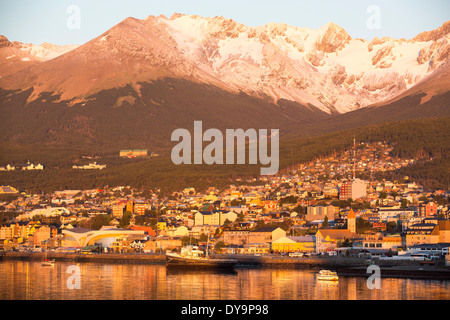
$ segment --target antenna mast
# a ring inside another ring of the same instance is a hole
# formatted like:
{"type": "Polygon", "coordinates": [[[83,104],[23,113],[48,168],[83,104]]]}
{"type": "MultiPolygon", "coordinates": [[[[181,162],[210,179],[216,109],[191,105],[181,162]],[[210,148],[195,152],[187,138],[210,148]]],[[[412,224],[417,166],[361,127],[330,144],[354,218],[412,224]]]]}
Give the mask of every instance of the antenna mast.
{"type": "Polygon", "coordinates": [[[355,180],[355,176],[356,164],[356,139],[354,134],[354,138],[353,153],[353,180],[355,180]]]}

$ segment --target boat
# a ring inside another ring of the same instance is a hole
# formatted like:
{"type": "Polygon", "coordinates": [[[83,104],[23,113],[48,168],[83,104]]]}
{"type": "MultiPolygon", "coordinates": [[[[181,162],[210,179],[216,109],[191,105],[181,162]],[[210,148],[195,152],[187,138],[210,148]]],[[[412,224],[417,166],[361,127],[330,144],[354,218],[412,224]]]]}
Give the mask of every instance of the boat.
{"type": "Polygon", "coordinates": [[[47,249],[46,247],[43,259],[41,263],[42,266],[52,266],[53,268],[55,261],[54,259],[50,260],[47,257],[47,249]]]}
{"type": "Polygon", "coordinates": [[[168,251],[166,253],[166,266],[169,267],[190,268],[201,269],[234,269],[234,268],[238,262],[236,259],[220,258],[214,258],[210,257],[206,249],[206,253],[197,246],[195,245],[189,245],[181,248],[181,252],[179,253],[168,251]]]}
{"type": "Polygon", "coordinates": [[[321,270],[317,275],[317,280],[335,281],[339,280],[338,279],[338,276],[336,272],[328,270],[321,270]]]}
{"type": "Polygon", "coordinates": [[[44,259],[41,264],[43,266],[54,266],[55,260],[44,259]]]}

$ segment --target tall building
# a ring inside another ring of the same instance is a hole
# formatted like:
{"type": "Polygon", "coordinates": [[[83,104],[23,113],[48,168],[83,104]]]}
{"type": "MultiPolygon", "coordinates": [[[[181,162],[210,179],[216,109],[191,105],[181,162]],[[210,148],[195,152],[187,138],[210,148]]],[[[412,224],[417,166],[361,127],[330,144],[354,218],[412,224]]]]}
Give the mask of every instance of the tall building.
{"type": "Polygon", "coordinates": [[[347,229],[353,233],[356,233],[356,215],[352,208],[347,216],[347,229]]]}
{"type": "Polygon", "coordinates": [[[342,200],[346,200],[350,198],[354,200],[359,198],[366,197],[367,193],[367,187],[366,182],[360,179],[356,178],[352,180],[344,183],[343,183],[339,189],[339,199],[342,200]]]}
{"type": "Polygon", "coordinates": [[[135,212],[134,211],[134,201],[132,200],[128,200],[126,204],[126,208],[125,210],[131,213],[135,212]]]}
{"type": "Polygon", "coordinates": [[[353,169],[352,180],[341,185],[339,189],[339,200],[347,200],[350,198],[354,200],[365,197],[367,194],[367,190],[366,182],[360,179],[356,179],[356,140],[354,136],[353,155],[353,169]]]}
{"type": "Polygon", "coordinates": [[[418,212],[420,217],[425,217],[437,215],[437,205],[433,202],[427,202],[420,205],[419,204],[418,211],[420,212],[418,212]]]}

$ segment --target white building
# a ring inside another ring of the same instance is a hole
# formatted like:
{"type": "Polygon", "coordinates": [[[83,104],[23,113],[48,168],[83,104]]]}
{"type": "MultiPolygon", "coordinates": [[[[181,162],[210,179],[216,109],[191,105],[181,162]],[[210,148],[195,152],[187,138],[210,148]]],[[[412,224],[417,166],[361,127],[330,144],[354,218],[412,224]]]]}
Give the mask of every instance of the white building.
{"type": "Polygon", "coordinates": [[[357,199],[366,197],[367,193],[367,183],[364,181],[360,179],[357,178],[350,181],[343,183],[339,189],[339,199],[342,200],[346,200],[350,198],[354,200],[357,199]]]}
{"type": "Polygon", "coordinates": [[[75,166],[77,165],[72,166],[73,169],[101,169],[99,170],[106,168],[106,165],[100,165],[95,162],[91,163],[90,163],[87,165],[75,166]]]}
{"type": "Polygon", "coordinates": [[[28,213],[27,213],[17,216],[17,220],[21,221],[22,220],[31,220],[35,216],[51,217],[55,217],[60,216],[64,214],[68,215],[71,213],[70,212],[67,208],[63,207],[48,207],[44,209],[36,209],[28,213]]]}

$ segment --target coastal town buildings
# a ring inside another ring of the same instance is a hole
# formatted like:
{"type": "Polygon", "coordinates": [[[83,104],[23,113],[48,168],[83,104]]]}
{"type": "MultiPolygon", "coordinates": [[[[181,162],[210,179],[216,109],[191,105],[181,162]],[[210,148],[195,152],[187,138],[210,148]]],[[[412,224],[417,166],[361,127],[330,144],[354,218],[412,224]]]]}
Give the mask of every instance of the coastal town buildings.
{"type": "Polygon", "coordinates": [[[144,195],[128,186],[105,187],[97,189],[60,190],[47,194],[29,194],[10,186],[1,186],[0,191],[6,198],[0,204],[0,246],[8,249],[54,247],[77,247],[98,246],[114,252],[172,250],[188,242],[205,243],[207,239],[223,253],[259,254],[301,252],[326,253],[351,248],[355,250],[368,250],[376,254],[396,253],[422,246],[450,243],[449,210],[449,192],[444,190],[424,190],[422,186],[407,178],[402,181],[376,181],[371,173],[392,170],[414,163],[414,159],[392,159],[389,155],[389,145],[377,144],[366,144],[357,150],[357,160],[353,165],[351,151],[319,158],[298,165],[275,176],[250,179],[221,189],[211,188],[204,190],[188,187],[172,194],[163,194],[158,190],[151,190],[144,195]],[[353,179],[354,171],[362,179],[353,179]]]}

